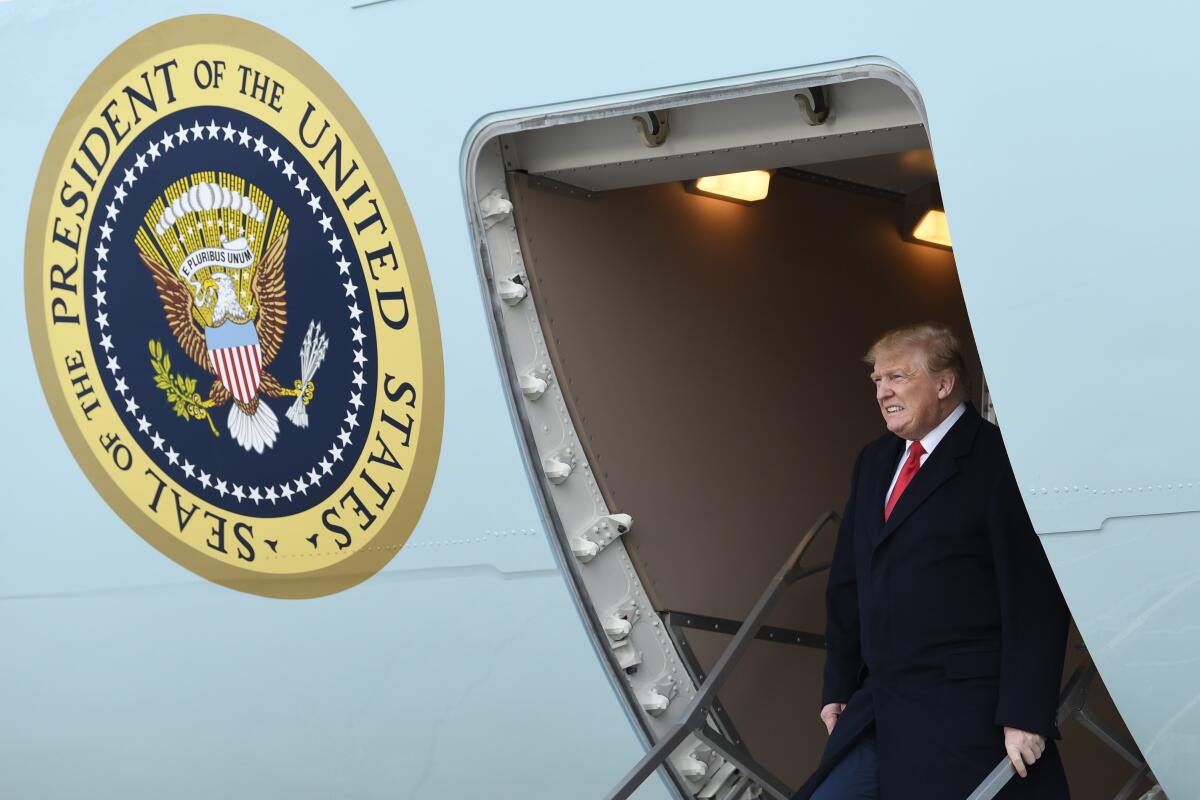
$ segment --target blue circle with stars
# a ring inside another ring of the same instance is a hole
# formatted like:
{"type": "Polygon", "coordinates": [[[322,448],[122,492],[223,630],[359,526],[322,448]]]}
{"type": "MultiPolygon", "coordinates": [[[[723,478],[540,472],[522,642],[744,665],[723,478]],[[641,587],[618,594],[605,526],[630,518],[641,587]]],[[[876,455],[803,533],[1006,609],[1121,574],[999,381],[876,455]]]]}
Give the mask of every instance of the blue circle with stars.
{"type": "Polygon", "coordinates": [[[253,517],[287,517],[317,505],[347,479],[364,446],[374,410],[377,382],[377,342],[362,267],[337,201],[293,145],[263,120],[224,107],[199,107],[171,114],[141,132],[118,159],[98,197],[84,263],[85,308],[95,357],[108,393],[131,433],[162,475],[214,506],[253,517]],[[156,372],[150,342],[160,343],[172,376],[195,381],[195,392],[209,401],[217,373],[212,360],[199,364],[186,354],[168,324],[166,305],[134,241],[149,209],[175,181],[207,170],[236,176],[261,190],[288,219],[288,238],[283,258],[286,323],[282,341],[271,363],[262,363],[257,402],[268,406],[279,427],[273,442],[260,453],[239,443],[228,418],[235,399],[207,408],[208,420],[180,413],[156,372]],[[267,374],[281,387],[295,391],[302,370],[302,352],[314,355],[319,337],[325,337],[324,355],[312,376],[313,396],[304,409],[308,425],[297,425],[286,413],[298,398],[285,395],[269,396],[267,374]]]}

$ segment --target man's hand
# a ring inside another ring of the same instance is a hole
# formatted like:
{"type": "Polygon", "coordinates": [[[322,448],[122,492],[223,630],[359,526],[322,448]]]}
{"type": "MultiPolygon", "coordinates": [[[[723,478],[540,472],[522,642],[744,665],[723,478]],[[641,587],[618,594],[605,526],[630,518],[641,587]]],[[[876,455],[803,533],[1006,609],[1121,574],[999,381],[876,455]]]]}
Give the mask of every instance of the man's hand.
{"type": "MultiPolygon", "coordinates": [[[[1005,726],[1003,730],[1007,754],[1020,777],[1025,778],[1027,774],[1026,764],[1032,765],[1040,758],[1046,747],[1044,736],[1005,726]]],[[[824,709],[821,716],[824,717],[824,709]]]]}
{"type": "Polygon", "coordinates": [[[821,710],[819,716],[824,723],[827,729],[827,734],[831,735],[840,714],[844,711],[846,704],[842,703],[832,703],[824,706],[821,710]]]}

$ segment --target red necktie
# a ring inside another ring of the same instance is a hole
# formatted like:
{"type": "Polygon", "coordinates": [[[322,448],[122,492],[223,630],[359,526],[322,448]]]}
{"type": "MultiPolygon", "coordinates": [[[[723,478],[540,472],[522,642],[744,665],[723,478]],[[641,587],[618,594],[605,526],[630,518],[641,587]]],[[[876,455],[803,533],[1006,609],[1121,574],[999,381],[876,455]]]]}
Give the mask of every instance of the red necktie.
{"type": "Polygon", "coordinates": [[[925,452],[920,441],[914,441],[909,449],[908,457],[901,469],[894,488],[885,508],[885,523],[890,516],[898,500],[909,484],[921,466],[920,458],[925,452]]]}

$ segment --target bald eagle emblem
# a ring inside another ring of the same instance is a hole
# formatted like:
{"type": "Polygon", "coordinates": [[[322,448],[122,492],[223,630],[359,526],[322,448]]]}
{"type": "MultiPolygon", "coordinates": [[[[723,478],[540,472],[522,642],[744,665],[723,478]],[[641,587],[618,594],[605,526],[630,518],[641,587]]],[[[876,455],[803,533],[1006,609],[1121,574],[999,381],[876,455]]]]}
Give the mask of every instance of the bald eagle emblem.
{"type": "Polygon", "coordinates": [[[295,397],[285,415],[298,427],[308,426],[307,408],[315,393],[314,375],[329,344],[318,322],[311,320],[301,350],[300,378],[288,389],[268,370],[280,352],[287,324],[285,265],[289,219],[266,194],[240,177],[225,173],[199,172],[178,180],[150,205],[135,237],[141,259],[153,279],[170,330],[184,354],[214,377],[204,398],[196,389],[196,379],[172,371],[170,357],[160,343],[151,339],[150,350],[156,386],[164,391],[178,416],[207,421],[214,434],[220,435],[212,418],[214,410],[229,405],[226,426],[236,444],[260,454],[273,447],[280,433],[278,418],[265,399],[295,397]]]}

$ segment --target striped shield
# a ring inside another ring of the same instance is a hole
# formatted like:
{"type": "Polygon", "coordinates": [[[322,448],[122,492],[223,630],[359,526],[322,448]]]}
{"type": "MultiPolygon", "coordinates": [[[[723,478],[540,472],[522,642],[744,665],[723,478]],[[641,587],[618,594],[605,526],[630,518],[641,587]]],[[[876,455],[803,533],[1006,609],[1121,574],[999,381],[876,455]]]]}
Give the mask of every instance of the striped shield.
{"type": "Polygon", "coordinates": [[[215,372],[234,398],[243,404],[248,404],[257,396],[262,367],[258,334],[252,321],[239,324],[228,321],[217,327],[204,329],[209,357],[215,372]]]}

